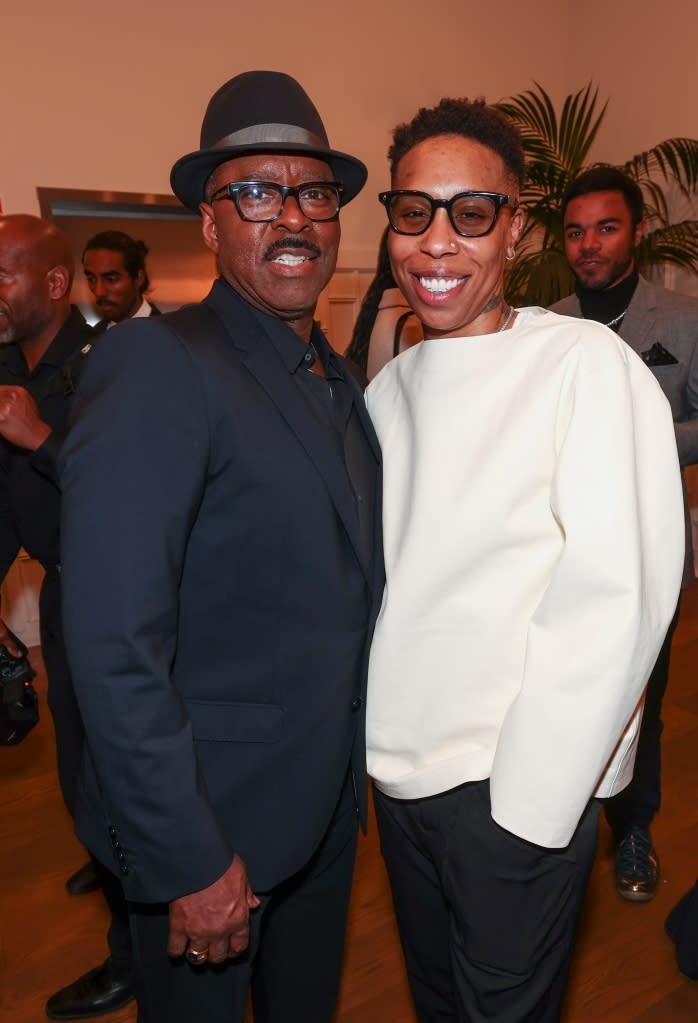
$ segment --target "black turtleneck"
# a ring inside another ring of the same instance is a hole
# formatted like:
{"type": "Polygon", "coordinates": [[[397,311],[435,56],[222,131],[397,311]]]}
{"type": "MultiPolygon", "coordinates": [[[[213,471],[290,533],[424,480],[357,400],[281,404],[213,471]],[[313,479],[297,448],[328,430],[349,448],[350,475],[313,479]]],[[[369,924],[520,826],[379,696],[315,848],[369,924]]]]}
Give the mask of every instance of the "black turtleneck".
{"type": "Polygon", "coordinates": [[[635,271],[617,285],[599,291],[588,289],[577,283],[576,292],[579,301],[583,318],[603,323],[618,333],[622,323],[622,318],[628,307],[636,289],[639,277],[638,272],[635,271]]]}

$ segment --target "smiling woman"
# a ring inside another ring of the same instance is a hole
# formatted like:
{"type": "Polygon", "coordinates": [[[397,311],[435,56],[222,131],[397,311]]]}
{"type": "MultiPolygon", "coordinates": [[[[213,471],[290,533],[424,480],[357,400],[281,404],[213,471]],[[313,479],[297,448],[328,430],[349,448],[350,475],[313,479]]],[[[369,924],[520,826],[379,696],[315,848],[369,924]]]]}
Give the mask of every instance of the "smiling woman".
{"type": "Polygon", "coordinates": [[[367,711],[367,763],[376,785],[375,806],[418,1018],[522,1019],[558,1023],[580,909],[596,847],[599,800],[628,784],[641,693],[675,608],[682,568],[682,496],[670,410],[656,382],[640,359],[603,326],[534,308],[513,310],[502,295],[504,270],[522,229],[518,201],[524,163],[518,133],[500,112],[479,101],[446,99],[396,129],[390,155],[393,188],[380,196],[389,217],[388,249],[395,282],[423,325],[425,340],[388,363],[367,389],[367,402],[383,451],[383,514],[386,590],[371,649],[367,711]]]}
{"type": "Polygon", "coordinates": [[[453,134],[426,139],[412,147],[398,163],[393,176],[394,191],[385,194],[391,229],[388,245],[395,281],[424,325],[425,337],[484,334],[500,329],[511,312],[503,296],[504,261],[519,237],[523,214],[517,207],[518,181],[496,152],[474,141],[453,134]]]}

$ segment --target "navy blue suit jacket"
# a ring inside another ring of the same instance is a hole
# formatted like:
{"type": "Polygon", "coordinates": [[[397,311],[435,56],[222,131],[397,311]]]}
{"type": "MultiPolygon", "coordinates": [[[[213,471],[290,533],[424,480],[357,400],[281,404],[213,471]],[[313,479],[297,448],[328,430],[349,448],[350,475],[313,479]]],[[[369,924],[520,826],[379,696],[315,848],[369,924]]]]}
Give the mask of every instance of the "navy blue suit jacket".
{"type": "MultiPolygon", "coordinates": [[[[364,725],[367,650],[383,587],[378,484],[375,513],[375,554],[368,561],[358,533],[355,500],[340,451],[319,431],[293,379],[251,309],[228,285],[218,280],[202,305],[159,317],[129,320],[108,332],[92,357],[76,400],[73,424],[61,456],[63,569],[65,637],[89,744],[76,820],[79,836],[108,865],[119,870],[128,899],[159,903],[208,886],[224,872],[236,851],[245,861],[253,888],[264,892],[303,866],[316,848],[331,818],[348,766],[352,763],[360,815],[366,808],[364,725]]],[[[379,450],[359,389],[352,381],[352,393],[378,480],[379,450]]]]}

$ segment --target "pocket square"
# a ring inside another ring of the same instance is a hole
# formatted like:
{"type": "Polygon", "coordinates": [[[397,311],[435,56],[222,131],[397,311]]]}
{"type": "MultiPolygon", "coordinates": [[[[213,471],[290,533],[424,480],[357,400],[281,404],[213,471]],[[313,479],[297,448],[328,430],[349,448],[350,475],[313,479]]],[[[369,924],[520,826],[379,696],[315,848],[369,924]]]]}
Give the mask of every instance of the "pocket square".
{"type": "Polygon", "coordinates": [[[670,365],[677,364],[678,360],[662,345],[658,341],[648,349],[639,354],[646,365],[651,366],[670,365]]]}

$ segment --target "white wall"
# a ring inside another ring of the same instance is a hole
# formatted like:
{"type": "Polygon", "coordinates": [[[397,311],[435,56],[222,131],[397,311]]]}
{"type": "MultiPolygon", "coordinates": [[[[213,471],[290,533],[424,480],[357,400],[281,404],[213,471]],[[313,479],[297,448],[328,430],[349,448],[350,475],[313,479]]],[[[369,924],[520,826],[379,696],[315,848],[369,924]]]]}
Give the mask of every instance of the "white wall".
{"type": "Polygon", "coordinates": [[[698,135],[698,116],[695,99],[695,44],[698,14],[696,0],[667,0],[659,6],[632,0],[532,0],[528,3],[469,4],[461,0],[358,0],[343,4],[321,3],[316,11],[277,0],[251,6],[219,0],[185,6],[162,0],[121,0],[116,4],[6,0],[3,6],[0,93],[3,97],[0,193],[6,211],[38,212],[35,186],[168,192],[169,169],[177,157],[198,147],[198,133],[206,101],[220,84],[237,72],[260,67],[287,71],[299,79],[319,107],[333,144],[365,159],[370,173],[367,189],[344,213],[343,265],[372,266],[384,215],[374,196],[387,184],[386,153],[392,126],[445,95],[484,95],[492,101],[525,89],[537,78],[556,99],[594,79],[611,102],[594,158],[619,160],[672,134],[698,135]]]}
{"type": "Polygon", "coordinates": [[[582,83],[591,78],[600,85],[601,94],[611,99],[597,146],[597,158],[620,162],[668,137],[677,136],[698,137],[697,71],[698,5],[694,0],[665,0],[661,3],[644,3],[639,0],[588,0],[569,6],[569,47],[570,81],[582,83]]]}
{"type": "Polygon", "coordinates": [[[321,3],[314,14],[305,6],[274,0],[250,7],[228,0],[194,4],[185,9],[166,0],[119,0],[117,5],[6,1],[3,17],[0,93],[3,97],[0,191],[6,212],[38,212],[34,187],[45,186],[155,192],[168,191],[169,168],[177,157],[198,147],[199,129],[206,103],[216,88],[235,73],[254,68],[283,69],[298,78],[320,109],[333,145],[363,157],[371,172],[366,190],[343,214],[344,263],[372,266],[384,215],[375,194],[387,184],[386,153],[392,126],[445,95],[483,95],[493,100],[527,87],[535,75],[559,96],[566,85],[568,54],[554,42],[560,6],[552,0],[531,0],[526,17],[536,31],[526,31],[522,6],[512,4],[474,5],[455,0],[426,4],[421,0],[357,0],[350,4],[321,3]],[[270,13],[264,19],[259,12],[263,5],[270,13]]]}

